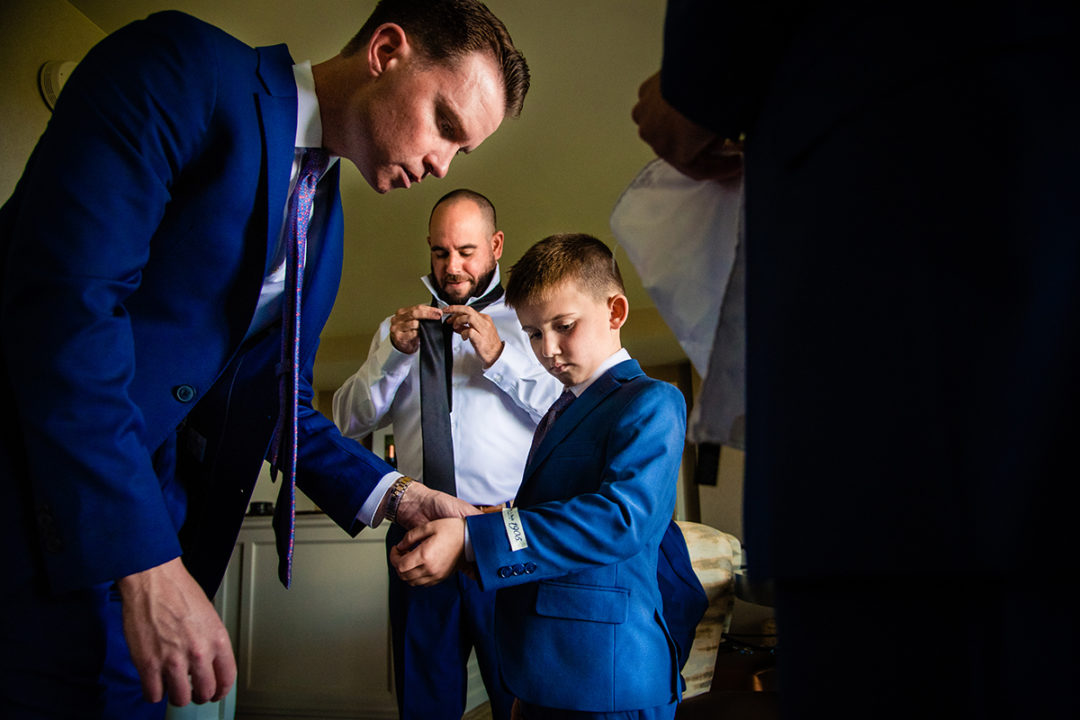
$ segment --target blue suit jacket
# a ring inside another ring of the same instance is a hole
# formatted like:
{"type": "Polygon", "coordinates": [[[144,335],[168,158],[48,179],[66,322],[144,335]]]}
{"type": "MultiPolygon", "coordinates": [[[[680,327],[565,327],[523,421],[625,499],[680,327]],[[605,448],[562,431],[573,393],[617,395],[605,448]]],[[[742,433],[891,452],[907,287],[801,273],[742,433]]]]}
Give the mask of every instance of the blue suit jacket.
{"type": "Polygon", "coordinates": [[[500,666],[507,688],[520,699],[540,706],[598,712],[639,709],[676,702],[680,690],[676,647],[662,615],[662,601],[657,582],[658,548],[672,517],[685,431],[685,404],[681,393],[669,384],[649,379],[632,360],[620,363],[596,380],[556,421],[526,468],[516,502],[527,547],[512,551],[501,513],[470,517],[468,523],[482,588],[498,590],[495,627],[500,666]]]}
{"type": "MultiPolygon", "coordinates": [[[[16,585],[33,576],[57,592],[109,580],[162,563],[182,553],[178,530],[187,518],[183,547],[184,561],[211,594],[224,570],[271,435],[277,412],[278,327],[243,343],[283,220],[294,148],[298,100],[286,47],[251,48],[212,27],[179,13],[163,13],[121,29],[96,46],[73,73],[16,189],[0,213],[0,321],[4,326],[0,399],[6,408],[0,440],[0,482],[11,501],[0,510],[1,543],[13,555],[16,585]]],[[[319,333],[329,314],[340,277],[343,227],[336,166],[318,190],[328,206],[316,257],[309,257],[303,306],[301,354],[304,361],[298,471],[299,485],[344,528],[358,533],[355,514],[378,478],[390,468],[355,443],[341,438],[331,422],[311,410],[311,370],[319,333]]]]}

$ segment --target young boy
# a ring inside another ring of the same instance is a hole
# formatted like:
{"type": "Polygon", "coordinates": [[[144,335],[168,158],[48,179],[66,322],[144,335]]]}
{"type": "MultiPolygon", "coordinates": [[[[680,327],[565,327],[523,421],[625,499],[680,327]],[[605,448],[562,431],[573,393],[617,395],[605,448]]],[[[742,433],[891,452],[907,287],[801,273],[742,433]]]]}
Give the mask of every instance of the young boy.
{"type": "Polygon", "coordinates": [[[437,582],[459,568],[472,571],[484,589],[497,588],[495,631],[502,675],[524,718],[631,718],[672,719],[681,688],[675,645],[665,623],[657,580],[658,548],[672,515],[685,430],[685,405],[681,393],[671,385],[648,378],[620,344],[620,329],[628,318],[628,300],[612,251],[590,235],[570,234],[549,237],[532,246],[512,268],[505,301],[514,308],[539,360],[567,389],[539,426],[514,507],[490,514],[440,520],[410,531],[390,555],[402,579],[419,586],[437,582]]]}

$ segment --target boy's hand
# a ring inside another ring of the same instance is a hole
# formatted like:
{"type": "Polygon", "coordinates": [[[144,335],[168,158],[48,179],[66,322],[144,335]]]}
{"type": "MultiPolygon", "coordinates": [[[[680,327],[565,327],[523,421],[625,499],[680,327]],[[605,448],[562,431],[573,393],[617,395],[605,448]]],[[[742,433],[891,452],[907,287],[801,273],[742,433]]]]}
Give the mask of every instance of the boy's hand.
{"type": "Polygon", "coordinates": [[[443,518],[408,531],[400,542],[390,550],[390,562],[403,581],[415,586],[426,586],[435,584],[449,577],[452,573],[465,567],[464,544],[465,520],[461,518],[443,518]]]}

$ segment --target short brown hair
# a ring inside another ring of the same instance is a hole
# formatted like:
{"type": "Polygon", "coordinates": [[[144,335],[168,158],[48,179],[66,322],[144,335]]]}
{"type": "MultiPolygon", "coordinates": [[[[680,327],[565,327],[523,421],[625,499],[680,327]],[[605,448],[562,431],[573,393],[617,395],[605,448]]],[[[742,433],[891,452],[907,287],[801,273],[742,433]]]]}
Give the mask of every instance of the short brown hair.
{"type": "Polygon", "coordinates": [[[404,30],[409,40],[427,60],[449,66],[476,51],[489,53],[503,73],[505,97],[505,117],[518,117],[530,84],[530,73],[522,53],[517,50],[504,24],[479,0],[380,0],[371,15],[359,31],[342,50],[342,55],[349,56],[358,52],[369,42],[376,28],[386,23],[397,24],[404,30]]]}
{"type": "Polygon", "coordinates": [[[549,236],[531,246],[511,268],[505,292],[505,303],[514,308],[542,298],[551,290],[568,280],[575,280],[582,290],[598,298],[606,298],[612,293],[625,294],[625,287],[612,251],[596,237],[579,233],[568,233],[549,236]]]}

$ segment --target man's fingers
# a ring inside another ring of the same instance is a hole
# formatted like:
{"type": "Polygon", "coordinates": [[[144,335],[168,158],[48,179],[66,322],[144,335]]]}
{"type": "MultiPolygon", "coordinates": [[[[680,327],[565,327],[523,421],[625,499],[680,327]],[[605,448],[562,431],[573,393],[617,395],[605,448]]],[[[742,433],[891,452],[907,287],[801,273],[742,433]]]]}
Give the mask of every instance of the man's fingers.
{"type": "Polygon", "coordinates": [[[440,319],[444,313],[440,308],[430,305],[424,304],[401,309],[398,311],[398,315],[415,319],[440,319]]]}
{"type": "Polygon", "coordinates": [[[190,676],[192,700],[197,703],[204,703],[212,699],[217,691],[217,678],[212,664],[206,663],[193,663],[190,676]]]}
{"type": "Polygon", "coordinates": [[[192,686],[186,665],[168,663],[163,669],[163,674],[170,702],[178,706],[184,706],[192,701],[192,686]]]}
{"type": "Polygon", "coordinates": [[[144,699],[148,702],[153,703],[157,703],[163,698],[164,688],[160,672],[151,672],[149,673],[140,673],[144,699]]]}
{"type": "Polygon", "coordinates": [[[641,98],[649,91],[660,82],[660,75],[658,71],[641,83],[638,90],[638,97],[641,98]]]}
{"type": "Polygon", "coordinates": [[[221,700],[227,696],[236,680],[237,674],[235,659],[231,651],[224,653],[219,653],[215,658],[213,665],[216,678],[216,691],[211,698],[211,701],[216,702],[221,700]]]}

